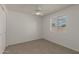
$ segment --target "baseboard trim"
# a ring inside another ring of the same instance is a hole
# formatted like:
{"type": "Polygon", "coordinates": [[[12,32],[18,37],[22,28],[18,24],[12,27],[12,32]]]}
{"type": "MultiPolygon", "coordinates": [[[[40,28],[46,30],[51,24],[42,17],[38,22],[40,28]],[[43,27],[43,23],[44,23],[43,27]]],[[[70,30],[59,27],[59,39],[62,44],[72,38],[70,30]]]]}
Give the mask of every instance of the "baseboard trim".
{"type": "MultiPolygon", "coordinates": [[[[62,44],[55,42],[54,41],[43,38],[39,38],[41,39],[34,39],[37,40],[43,39],[48,41],[52,43],[55,43],[56,44],[64,47],[70,49],[74,51],[79,52],[78,50],[65,46],[62,44]]],[[[31,41],[25,41],[27,42],[23,42],[10,45],[7,45],[7,47],[10,46],[23,43],[29,42],[31,41]]],[[[35,40],[30,40],[33,41],[35,40]]]]}
{"type": "MultiPolygon", "coordinates": [[[[58,43],[51,40],[45,39],[45,40],[50,41],[51,43],[54,43],[58,45],[65,47],[66,48],[73,50],[73,51],[79,52],[77,49],[75,49],[66,46],[59,43],[58,43]]],[[[44,39],[44,38],[43,38],[44,39]]]]}
{"type": "Polygon", "coordinates": [[[28,41],[17,43],[9,45],[6,46],[6,47],[19,44],[28,42],[36,40],[40,40],[39,39],[36,39],[28,41]]]}

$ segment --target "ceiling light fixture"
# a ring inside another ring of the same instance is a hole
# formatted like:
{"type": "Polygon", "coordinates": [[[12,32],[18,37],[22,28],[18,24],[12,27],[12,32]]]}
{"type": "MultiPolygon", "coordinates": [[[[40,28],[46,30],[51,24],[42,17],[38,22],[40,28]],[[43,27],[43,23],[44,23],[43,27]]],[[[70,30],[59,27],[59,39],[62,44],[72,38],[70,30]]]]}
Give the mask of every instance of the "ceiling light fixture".
{"type": "Polygon", "coordinates": [[[36,9],[36,10],[33,11],[33,14],[40,16],[43,16],[43,14],[41,9],[38,5],[36,9]]]}
{"type": "Polygon", "coordinates": [[[34,9],[33,14],[40,16],[43,16],[43,13],[39,10],[35,10],[34,9]]]}
{"type": "Polygon", "coordinates": [[[40,15],[41,13],[40,12],[36,12],[36,15],[40,15]]]}

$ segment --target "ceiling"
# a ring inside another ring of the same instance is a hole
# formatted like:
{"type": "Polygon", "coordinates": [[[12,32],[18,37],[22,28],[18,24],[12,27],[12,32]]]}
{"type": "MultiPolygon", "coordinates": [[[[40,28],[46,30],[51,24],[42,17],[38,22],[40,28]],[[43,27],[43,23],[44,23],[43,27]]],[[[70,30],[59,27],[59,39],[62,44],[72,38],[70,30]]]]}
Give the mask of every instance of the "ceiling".
{"type": "Polygon", "coordinates": [[[73,5],[67,4],[7,4],[6,6],[8,10],[16,11],[19,12],[32,14],[35,9],[36,11],[38,5],[41,9],[41,12],[45,15],[52,13],[56,13],[55,12],[63,9],[69,7],[73,5]]]}

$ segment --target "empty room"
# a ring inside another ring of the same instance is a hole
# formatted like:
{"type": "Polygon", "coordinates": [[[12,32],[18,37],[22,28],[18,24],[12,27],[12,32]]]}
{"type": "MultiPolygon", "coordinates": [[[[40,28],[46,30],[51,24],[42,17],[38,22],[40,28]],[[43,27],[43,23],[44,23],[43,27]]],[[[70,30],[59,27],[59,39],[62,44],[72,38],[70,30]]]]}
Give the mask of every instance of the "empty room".
{"type": "Polygon", "coordinates": [[[78,54],[79,52],[79,5],[77,4],[1,4],[0,7],[0,54],[78,54]]]}

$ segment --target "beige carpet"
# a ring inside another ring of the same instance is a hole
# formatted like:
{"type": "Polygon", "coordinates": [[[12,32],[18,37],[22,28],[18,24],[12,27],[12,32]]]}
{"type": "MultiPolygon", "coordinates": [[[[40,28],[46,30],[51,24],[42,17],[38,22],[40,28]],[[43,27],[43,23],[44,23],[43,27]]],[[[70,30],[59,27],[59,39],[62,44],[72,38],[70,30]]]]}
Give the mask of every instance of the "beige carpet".
{"type": "Polygon", "coordinates": [[[74,51],[70,49],[64,47],[54,43],[52,43],[46,40],[42,39],[38,40],[36,40],[28,42],[18,44],[14,45],[8,46],[5,51],[4,54],[78,54],[79,52],[74,51]]]}

